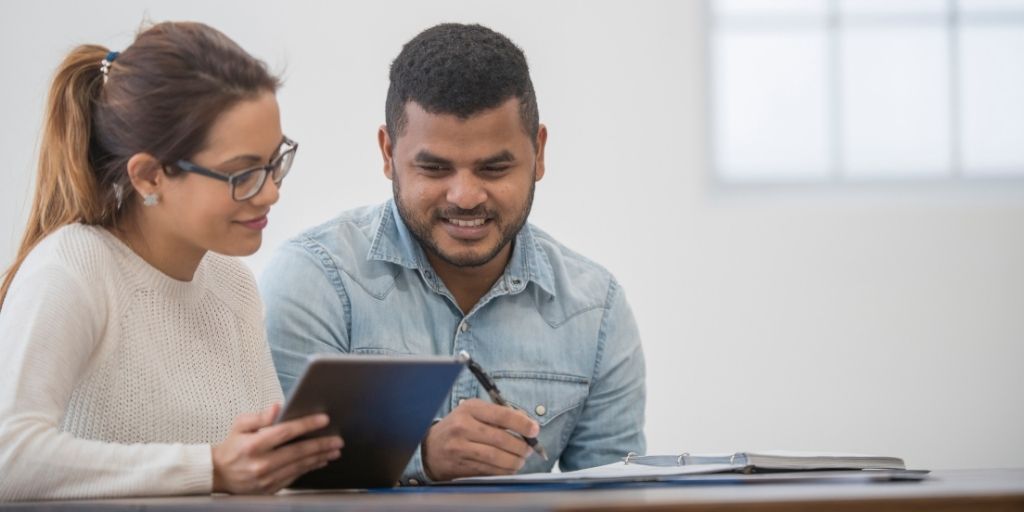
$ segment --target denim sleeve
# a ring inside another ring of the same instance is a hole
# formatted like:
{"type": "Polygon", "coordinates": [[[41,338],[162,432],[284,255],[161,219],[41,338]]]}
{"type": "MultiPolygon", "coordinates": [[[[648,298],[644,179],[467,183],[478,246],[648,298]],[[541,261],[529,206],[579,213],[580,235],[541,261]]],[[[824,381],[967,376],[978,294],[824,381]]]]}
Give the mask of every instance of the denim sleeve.
{"type": "MultiPolygon", "coordinates": [[[[327,251],[311,240],[288,242],[275,253],[261,277],[260,288],[266,308],[267,334],[279,380],[286,396],[303,369],[309,355],[320,353],[350,353],[349,332],[351,309],[341,272],[327,251]]],[[[400,478],[403,484],[430,482],[422,465],[419,446],[400,478]]]]}
{"type": "Polygon", "coordinates": [[[588,396],[576,426],[569,439],[559,461],[561,471],[571,471],[611,463],[624,457],[628,452],[645,453],[646,447],[644,432],[645,392],[645,366],[638,329],[631,310],[618,283],[612,278],[609,289],[604,316],[599,333],[596,367],[588,396]]]}
{"type": "Polygon", "coordinates": [[[422,460],[422,442],[416,449],[410,461],[403,471],[400,481],[401,485],[419,485],[433,483],[426,473],[422,460]]]}
{"type": "Polygon", "coordinates": [[[286,396],[304,367],[309,356],[322,353],[333,354],[349,352],[349,335],[348,330],[350,309],[340,272],[327,252],[313,241],[300,241],[289,242],[277,250],[261,276],[260,289],[266,309],[265,315],[268,341],[270,345],[275,367],[283,390],[286,396]]]}

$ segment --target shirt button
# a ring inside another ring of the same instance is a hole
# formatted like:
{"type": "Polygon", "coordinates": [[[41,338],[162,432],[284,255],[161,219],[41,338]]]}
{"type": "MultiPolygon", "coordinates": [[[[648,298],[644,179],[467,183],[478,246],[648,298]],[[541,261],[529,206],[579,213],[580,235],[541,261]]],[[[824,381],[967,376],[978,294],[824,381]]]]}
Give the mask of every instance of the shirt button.
{"type": "Polygon", "coordinates": [[[408,480],[409,485],[415,486],[419,485],[419,481],[416,479],[412,478],[408,480]]]}
{"type": "Polygon", "coordinates": [[[461,323],[460,327],[459,327],[461,332],[467,332],[469,329],[469,324],[465,321],[461,323]]]}
{"type": "Polygon", "coordinates": [[[535,413],[539,416],[544,416],[546,413],[546,407],[543,405],[537,405],[535,408],[535,413]]]}
{"type": "Polygon", "coordinates": [[[521,284],[521,280],[516,278],[512,280],[512,284],[517,287],[521,284]]]}
{"type": "Polygon", "coordinates": [[[458,401],[458,405],[460,406],[467,400],[465,399],[459,399],[458,401]]]}

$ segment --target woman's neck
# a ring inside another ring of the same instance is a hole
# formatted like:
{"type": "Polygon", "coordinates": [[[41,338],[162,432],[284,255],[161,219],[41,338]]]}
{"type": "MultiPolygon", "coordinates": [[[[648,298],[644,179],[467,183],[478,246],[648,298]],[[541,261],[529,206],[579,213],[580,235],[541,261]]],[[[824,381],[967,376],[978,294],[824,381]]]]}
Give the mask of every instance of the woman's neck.
{"type": "Polygon", "coordinates": [[[156,225],[143,215],[128,215],[115,226],[110,228],[111,232],[148,264],[171,278],[185,282],[191,281],[206,251],[177,237],[156,225]]]}

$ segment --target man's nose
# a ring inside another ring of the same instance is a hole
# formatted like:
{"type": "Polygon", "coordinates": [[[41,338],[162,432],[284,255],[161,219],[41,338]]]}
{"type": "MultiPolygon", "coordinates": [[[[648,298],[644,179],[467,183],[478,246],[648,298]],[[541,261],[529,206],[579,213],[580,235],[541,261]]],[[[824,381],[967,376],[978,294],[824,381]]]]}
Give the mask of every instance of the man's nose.
{"type": "Polygon", "coordinates": [[[459,170],[452,176],[447,195],[447,202],[465,210],[473,209],[486,201],[487,195],[484,185],[480,179],[471,171],[459,170]]]}

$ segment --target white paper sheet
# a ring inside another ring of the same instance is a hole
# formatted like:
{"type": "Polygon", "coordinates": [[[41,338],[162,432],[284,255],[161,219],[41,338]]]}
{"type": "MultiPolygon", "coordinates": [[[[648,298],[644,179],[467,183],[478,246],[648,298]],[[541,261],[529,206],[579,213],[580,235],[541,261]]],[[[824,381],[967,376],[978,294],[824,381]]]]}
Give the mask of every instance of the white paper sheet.
{"type": "Polygon", "coordinates": [[[575,471],[560,473],[535,473],[506,476],[493,476],[464,478],[456,479],[452,483],[458,484],[499,484],[522,483],[559,483],[589,481],[652,481],[667,477],[694,474],[704,474],[734,471],[746,466],[731,464],[709,464],[665,467],[636,464],[626,464],[622,462],[617,462],[611,464],[575,471]]]}

